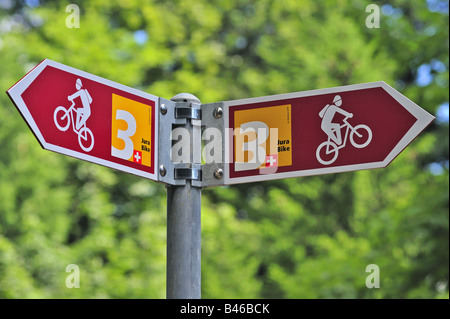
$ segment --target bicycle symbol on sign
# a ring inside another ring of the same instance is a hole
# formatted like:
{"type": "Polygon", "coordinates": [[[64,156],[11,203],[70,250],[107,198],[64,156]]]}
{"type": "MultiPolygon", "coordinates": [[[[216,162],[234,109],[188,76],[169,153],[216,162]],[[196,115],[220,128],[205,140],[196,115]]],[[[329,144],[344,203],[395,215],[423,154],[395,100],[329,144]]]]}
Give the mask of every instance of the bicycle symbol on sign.
{"type": "Polygon", "coordinates": [[[319,145],[316,151],[316,157],[319,162],[324,165],[330,165],[338,158],[339,150],[345,147],[348,139],[349,138],[352,145],[356,148],[364,148],[372,141],[372,131],[367,125],[361,124],[354,127],[348,122],[348,118],[352,118],[353,114],[339,108],[342,104],[342,100],[340,96],[336,95],[331,105],[327,104],[321,111],[319,115],[322,119],[321,129],[328,135],[328,140],[319,145]],[[339,113],[345,116],[343,120],[344,124],[332,123],[335,113],[339,113]],[[345,132],[343,142],[341,130],[345,128],[345,132]]]}
{"type": "Polygon", "coordinates": [[[90,106],[92,99],[87,90],[82,88],[82,84],[80,79],[77,79],[76,84],[77,92],[68,96],[68,100],[72,102],[71,106],[68,109],[62,106],[57,107],[54,112],[54,122],[57,128],[62,131],[67,131],[71,123],[74,132],[78,135],[78,142],[81,148],[86,152],[90,152],[94,145],[94,137],[92,131],[86,126],[86,122],[91,113],[90,106]],[[80,97],[83,107],[76,109],[74,100],[76,97],[80,97]]]}

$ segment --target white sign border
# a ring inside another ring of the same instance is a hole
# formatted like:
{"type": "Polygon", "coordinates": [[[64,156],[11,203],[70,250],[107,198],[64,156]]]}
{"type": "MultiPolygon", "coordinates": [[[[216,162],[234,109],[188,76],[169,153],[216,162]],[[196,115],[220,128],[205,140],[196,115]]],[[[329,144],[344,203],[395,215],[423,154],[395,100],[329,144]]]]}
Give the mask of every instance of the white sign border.
{"type": "Polygon", "coordinates": [[[420,133],[436,118],[423,109],[383,81],[367,83],[343,86],[284,94],[227,101],[224,102],[224,115],[225,127],[230,128],[232,127],[229,122],[229,114],[231,106],[252,104],[273,101],[280,101],[295,98],[329,94],[373,88],[381,87],[417,119],[413,125],[386,157],[383,161],[349,165],[320,168],[270,174],[264,174],[242,177],[237,177],[231,178],[228,166],[234,157],[233,152],[233,145],[232,141],[226,141],[225,146],[225,158],[226,160],[224,172],[224,184],[228,185],[280,179],[296,177],[309,176],[369,169],[382,168],[387,166],[397,157],[399,153],[409,145],[415,137],[420,133]]]}
{"type": "Polygon", "coordinates": [[[44,149],[59,153],[90,162],[115,169],[153,180],[158,182],[158,149],[157,145],[158,141],[158,119],[159,97],[103,78],[74,68],[48,59],[45,59],[8,90],[7,92],[44,149]],[[149,100],[154,101],[153,114],[155,120],[154,135],[152,137],[154,141],[154,156],[153,163],[154,174],[146,172],[123,165],[87,154],[75,151],[56,145],[46,142],[42,134],[27,107],[21,95],[31,84],[47,66],[53,67],[88,79],[149,100]]]}

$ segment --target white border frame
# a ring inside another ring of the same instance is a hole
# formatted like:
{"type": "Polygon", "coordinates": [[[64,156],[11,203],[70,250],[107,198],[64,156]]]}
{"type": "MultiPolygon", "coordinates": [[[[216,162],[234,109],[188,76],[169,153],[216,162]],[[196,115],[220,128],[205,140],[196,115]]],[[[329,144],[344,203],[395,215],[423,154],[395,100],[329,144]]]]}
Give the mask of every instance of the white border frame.
{"type": "Polygon", "coordinates": [[[26,121],[44,149],[56,152],[83,160],[129,173],[157,181],[158,177],[158,121],[159,97],[141,91],[103,78],[62,64],[48,59],[45,59],[14,85],[6,91],[26,121]],[[21,95],[41,73],[47,66],[50,66],[88,79],[129,93],[146,99],[154,102],[153,113],[155,126],[153,138],[154,142],[152,146],[154,150],[153,168],[154,172],[153,174],[136,169],[120,164],[66,148],[46,142],[42,134],[30,113],[21,95]]]}
{"type": "Polygon", "coordinates": [[[224,113],[225,127],[230,129],[229,118],[230,106],[253,104],[272,101],[280,101],[295,98],[329,94],[373,88],[381,87],[393,98],[417,119],[417,120],[399,142],[391,151],[383,161],[360,164],[356,164],[341,166],[286,172],[270,174],[260,174],[252,176],[230,178],[230,171],[228,167],[230,160],[234,158],[232,149],[233,143],[226,137],[225,148],[225,156],[226,162],[225,164],[224,185],[281,179],[295,177],[308,176],[352,171],[370,169],[386,167],[405,148],[411,143],[413,139],[436,118],[433,116],[383,81],[374,82],[330,88],[299,92],[261,97],[236,100],[224,101],[224,113]]]}

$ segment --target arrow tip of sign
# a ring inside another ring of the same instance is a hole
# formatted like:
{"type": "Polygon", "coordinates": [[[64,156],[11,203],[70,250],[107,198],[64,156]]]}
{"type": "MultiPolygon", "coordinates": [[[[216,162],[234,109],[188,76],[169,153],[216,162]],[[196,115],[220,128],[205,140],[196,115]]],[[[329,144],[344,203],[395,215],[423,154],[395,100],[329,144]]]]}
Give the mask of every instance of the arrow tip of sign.
{"type": "Polygon", "coordinates": [[[397,90],[392,87],[384,81],[380,81],[375,83],[377,83],[399,103],[414,116],[420,121],[425,124],[424,128],[430,124],[436,118],[434,116],[421,107],[404,95],[397,90]]]}

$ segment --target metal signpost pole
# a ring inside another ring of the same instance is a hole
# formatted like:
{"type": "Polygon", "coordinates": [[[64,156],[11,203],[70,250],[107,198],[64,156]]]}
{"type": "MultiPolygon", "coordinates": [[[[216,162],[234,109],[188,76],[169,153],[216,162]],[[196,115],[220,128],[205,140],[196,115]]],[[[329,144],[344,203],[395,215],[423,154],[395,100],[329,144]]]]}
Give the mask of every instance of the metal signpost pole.
{"type": "MultiPolygon", "coordinates": [[[[201,299],[201,187],[196,187],[192,185],[188,175],[187,177],[186,184],[181,186],[175,185],[169,185],[167,188],[167,252],[166,295],[168,299],[201,299]]],[[[188,104],[201,102],[195,96],[188,94],[180,94],[170,99],[175,102],[187,102],[188,104]]],[[[191,141],[199,134],[201,127],[192,125],[191,121],[187,120],[185,127],[190,133],[191,141]]],[[[196,158],[201,151],[194,149],[199,145],[191,142],[190,158],[191,163],[196,163],[196,158]]]]}

